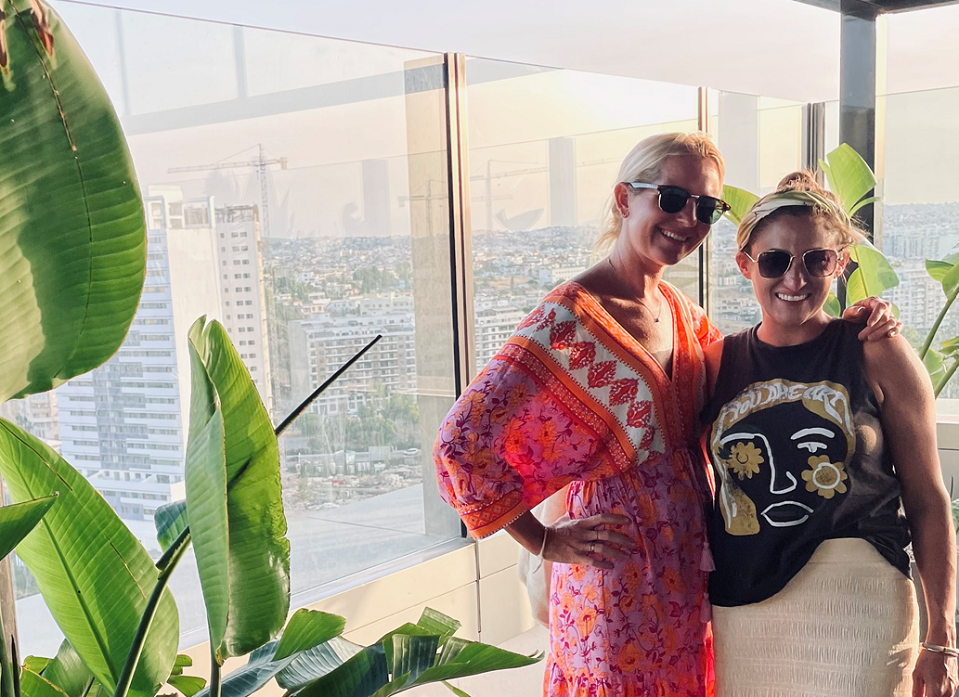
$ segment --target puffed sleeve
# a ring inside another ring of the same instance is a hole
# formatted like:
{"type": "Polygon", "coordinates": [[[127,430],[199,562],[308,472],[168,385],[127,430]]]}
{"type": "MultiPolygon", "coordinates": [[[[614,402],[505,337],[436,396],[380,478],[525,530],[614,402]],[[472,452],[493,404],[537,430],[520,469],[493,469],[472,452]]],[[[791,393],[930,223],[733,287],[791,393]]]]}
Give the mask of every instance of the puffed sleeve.
{"type": "Polygon", "coordinates": [[[603,436],[594,432],[565,405],[527,368],[500,354],[476,377],[453,407],[441,426],[434,450],[440,493],[457,511],[472,535],[478,538],[491,534],[508,524],[574,479],[584,479],[599,475],[604,468],[602,457],[594,457],[603,436]]]}

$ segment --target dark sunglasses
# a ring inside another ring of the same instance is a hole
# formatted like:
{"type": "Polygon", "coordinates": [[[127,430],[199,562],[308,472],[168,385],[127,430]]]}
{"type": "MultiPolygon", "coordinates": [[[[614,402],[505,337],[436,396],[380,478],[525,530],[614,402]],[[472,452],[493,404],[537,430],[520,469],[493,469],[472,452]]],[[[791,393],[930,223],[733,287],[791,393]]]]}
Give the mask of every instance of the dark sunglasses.
{"type": "Polygon", "coordinates": [[[714,197],[703,195],[695,195],[681,187],[670,185],[659,185],[641,182],[625,182],[632,190],[650,189],[659,191],[659,206],[665,213],[676,214],[683,210],[690,198],[695,201],[695,214],[698,221],[708,225],[715,224],[731,206],[724,201],[714,197]]]}
{"type": "Polygon", "coordinates": [[[811,249],[800,255],[794,255],[784,250],[773,250],[761,252],[756,260],[744,251],[745,256],[757,264],[760,275],[765,278],[778,278],[786,274],[790,268],[794,258],[800,256],[807,274],[812,277],[826,277],[832,275],[836,270],[839,259],[839,254],[836,250],[828,249],[811,249]]]}

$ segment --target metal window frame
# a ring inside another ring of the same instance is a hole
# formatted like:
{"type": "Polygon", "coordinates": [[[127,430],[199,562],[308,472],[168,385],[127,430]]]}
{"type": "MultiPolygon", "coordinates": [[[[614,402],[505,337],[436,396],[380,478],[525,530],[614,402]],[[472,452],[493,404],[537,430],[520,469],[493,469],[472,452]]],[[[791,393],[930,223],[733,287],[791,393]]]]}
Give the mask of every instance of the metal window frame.
{"type": "Polygon", "coordinates": [[[475,373],[475,337],[473,259],[472,253],[468,133],[466,99],[466,54],[449,52],[443,55],[446,80],[447,178],[448,184],[451,284],[451,307],[453,323],[453,339],[455,390],[457,397],[463,392],[475,373]]]}

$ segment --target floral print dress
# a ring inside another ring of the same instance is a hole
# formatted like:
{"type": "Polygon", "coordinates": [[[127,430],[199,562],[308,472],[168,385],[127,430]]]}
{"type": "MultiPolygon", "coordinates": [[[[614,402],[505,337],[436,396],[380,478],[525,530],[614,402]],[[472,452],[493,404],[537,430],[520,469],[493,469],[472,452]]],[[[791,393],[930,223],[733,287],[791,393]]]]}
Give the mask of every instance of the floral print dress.
{"type": "Polygon", "coordinates": [[[652,357],[582,286],[569,282],[552,291],[524,322],[456,403],[441,427],[434,453],[441,493],[457,510],[473,536],[480,538],[499,530],[569,483],[567,512],[574,519],[609,512],[627,516],[632,524],[620,531],[637,541],[637,548],[610,572],[586,565],[553,563],[550,599],[550,648],[543,693],[553,697],[701,697],[712,694],[712,658],[706,585],[711,564],[705,536],[704,507],[711,494],[710,474],[695,453],[698,413],[705,397],[702,347],[721,336],[697,305],[666,283],[660,284],[674,320],[672,380],[652,357]]]}

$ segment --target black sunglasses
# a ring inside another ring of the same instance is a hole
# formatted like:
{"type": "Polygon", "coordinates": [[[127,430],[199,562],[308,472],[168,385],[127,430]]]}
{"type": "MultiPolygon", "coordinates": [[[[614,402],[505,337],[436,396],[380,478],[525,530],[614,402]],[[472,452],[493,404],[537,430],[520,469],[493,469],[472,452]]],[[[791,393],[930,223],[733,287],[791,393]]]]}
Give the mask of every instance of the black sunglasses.
{"type": "Polygon", "coordinates": [[[832,249],[811,249],[800,255],[794,255],[784,250],[772,250],[761,252],[756,260],[744,251],[745,256],[757,264],[760,275],[765,278],[778,278],[786,274],[790,268],[794,258],[801,257],[805,269],[809,276],[816,277],[826,277],[832,275],[836,270],[839,259],[839,253],[832,249]]]}
{"type": "Polygon", "coordinates": [[[665,213],[676,214],[683,210],[691,197],[695,202],[695,214],[698,221],[708,225],[715,224],[731,206],[724,201],[714,197],[703,195],[695,195],[681,187],[670,185],[659,185],[641,182],[625,182],[632,190],[650,189],[659,191],[659,206],[665,213]]]}

